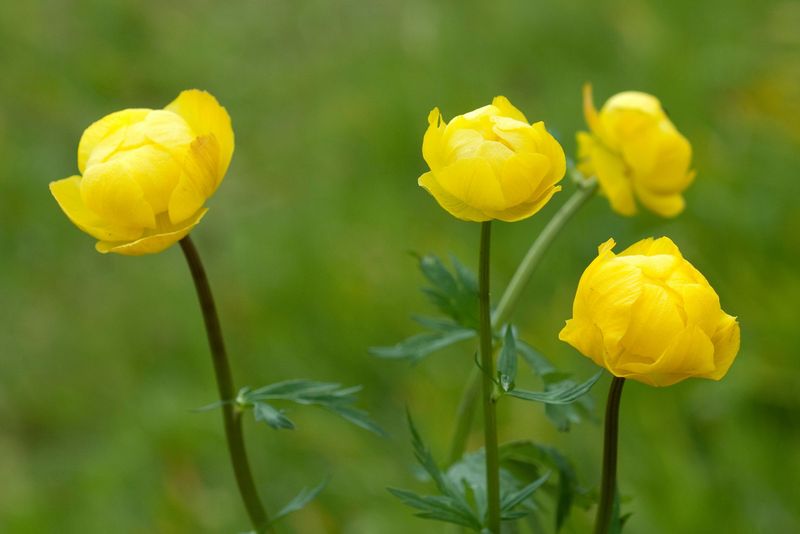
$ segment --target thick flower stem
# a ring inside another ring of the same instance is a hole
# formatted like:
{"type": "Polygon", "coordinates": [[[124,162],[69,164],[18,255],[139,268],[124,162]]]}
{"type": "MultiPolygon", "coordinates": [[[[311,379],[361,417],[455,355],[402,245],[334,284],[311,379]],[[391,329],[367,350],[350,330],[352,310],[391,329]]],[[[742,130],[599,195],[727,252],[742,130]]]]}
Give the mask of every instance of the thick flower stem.
{"type": "Polygon", "coordinates": [[[620,377],[613,377],[610,387],[606,408],[605,420],[604,443],[601,489],[595,524],[594,534],[607,534],[610,530],[613,505],[616,489],[616,481],[618,446],[619,411],[620,401],[625,379],[620,377]]]}
{"type": "Polygon", "coordinates": [[[275,533],[270,525],[268,516],[260,500],[250,469],[242,433],[241,413],[233,403],[235,396],[235,391],[220,324],[209,283],[199,255],[190,237],[186,236],[179,241],[191,272],[202,312],[211,352],[220,401],[223,401],[222,410],[224,426],[230,457],[238,487],[252,525],[257,533],[275,533]]]}
{"type": "Polygon", "coordinates": [[[481,223],[479,275],[480,353],[483,380],[482,389],[484,420],[484,431],[487,497],[488,503],[488,530],[494,534],[500,534],[500,502],[498,441],[495,402],[493,398],[494,384],[494,371],[490,301],[490,257],[491,221],[481,223]]]}
{"type": "MultiPolygon", "coordinates": [[[[497,327],[506,322],[513,312],[529,280],[555,238],[571,218],[594,195],[598,186],[595,178],[589,178],[580,183],[578,188],[550,220],[526,253],[503,294],[492,318],[492,326],[497,327]]],[[[465,386],[456,416],[456,428],[452,440],[449,460],[451,464],[459,460],[465,451],[481,374],[478,369],[473,369],[465,386]]]]}

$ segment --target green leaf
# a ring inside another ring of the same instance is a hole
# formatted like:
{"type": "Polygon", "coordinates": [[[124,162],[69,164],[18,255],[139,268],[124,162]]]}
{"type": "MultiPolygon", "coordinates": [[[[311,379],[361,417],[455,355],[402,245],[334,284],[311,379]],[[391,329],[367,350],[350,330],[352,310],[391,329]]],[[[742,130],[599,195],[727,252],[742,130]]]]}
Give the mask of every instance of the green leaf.
{"type": "Polygon", "coordinates": [[[525,400],[540,402],[548,404],[568,404],[574,402],[582,396],[586,394],[599,379],[602,374],[602,370],[582,384],[576,384],[568,382],[561,382],[559,387],[554,387],[548,391],[538,392],[533,392],[516,389],[508,392],[508,395],[525,400]]]}
{"type": "Polygon", "coordinates": [[[452,523],[472,529],[479,532],[482,530],[482,524],[470,513],[466,513],[452,498],[445,496],[422,496],[412,492],[405,490],[393,488],[388,488],[389,492],[400,499],[404,504],[421,511],[414,514],[419,517],[452,523]]]}
{"type": "Polygon", "coordinates": [[[406,413],[412,438],[412,445],[415,457],[417,461],[434,482],[438,490],[443,495],[433,496],[421,496],[409,491],[397,489],[388,489],[391,493],[399,498],[408,505],[422,511],[416,514],[421,517],[445,521],[480,530],[481,522],[468,504],[465,494],[460,487],[442,473],[418,431],[409,412],[406,413]]]}
{"type": "Polygon", "coordinates": [[[500,354],[498,361],[498,368],[497,372],[500,385],[502,390],[506,392],[514,389],[514,382],[517,371],[517,357],[516,338],[513,326],[509,325],[506,327],[503,345],[500,354]]]}
{"type": "Polygon", "coordinates": [[[549,480],[545,489],[552,495],[556,505],[555,522],[556,531],[561,529],[569,514],[576,497],[583,497],[586,492],[579,486],[574,469],[568,459],[555,448],[525,440],[511,442],[501,445],[500,450],[501,465],[512,471],[529,470],[535,477],[545,468],[555,470],[558,475],[558,483],[554,484],[549,480]]]}
{"type": "Polygon", "coordinates": [[[546,472],[543,476],[524,487],[516,491],[504,495],[501,501],[501,512],[510,512],[517,506],[527,499],[540,487],[546,482],[549,477],[550,473],[546,472]]]}
{"type": "Polygon", "coordinates": [[[356,386],[344,388],[338,383],[327,383],[301,379],[280,382],[252,390],[248,388],[243,388],[237,397],[237,402],[244,407],[253,406],[257,421],[265,421],[275,428],[291,428],[285,424],[292,423],[279,412],[264,401],[288,401],[303,405],[317,405],[337,414],[346,420],[360,427],[380,435],[385,435],[384,431],[368,418],[368,413],[352,406],[357,399],[356,394],[361,390],[361,386],[356,386]]]}
{"type": "Polygon", "coordinates": [[[426,279],[431,283],[431,287],[424,287],[423,291],[432,303],[443,313],[451,318],[457,323],[468,329],[478,329],[478,289],[476,277],[454,257],[450,257],[454,267],[454,274],[449,271],[438,257],[431,255],[427,255],[419,258],[419,267],[426,279]]]}
{"type": "Polygon", "coordinates": [[[295,427],[291,420],[288,419],[283,413],[283,411],[279,410],[264,402],[255,402],[253,405],[255,420],[265,422],[274,429],[294,429],[295,427]]]}
{"type": "Polygon", "coordinates": [[[475,331],[459,327],[448,331],[439,331],[422,333],[410,337],[396,345],[384,347],[373,347],[369,349],[370,354],[378,357],[392,359],[408,359],[415,362],[436,351],[440,350],[456,343],[477,336],[475,331]]]}
{"type": "Polygon", "coordinates": [[[318,485],[310,489],[305,487],[301,489],[299,493],[280,510],[275,515],[269,524],[273,524],[291,513],[292,513],[301,509],[318,496],[328,483],[328,479],[325,479],[318,485]]]}

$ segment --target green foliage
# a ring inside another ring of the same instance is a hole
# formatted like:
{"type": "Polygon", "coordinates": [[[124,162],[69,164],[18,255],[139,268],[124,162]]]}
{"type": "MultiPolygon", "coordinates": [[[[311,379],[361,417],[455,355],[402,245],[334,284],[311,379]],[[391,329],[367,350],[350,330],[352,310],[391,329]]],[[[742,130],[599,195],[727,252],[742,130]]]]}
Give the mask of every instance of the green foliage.
{"type": "Polygon", "coordinates": [[[505,393],[515,388],[514,382],[517,371],[517,355],[516,338],[513,326],[509,325],[506,328],[503,345],[498,359],[497,372],[500,387],[505,393]]]}
{"type": "Polygon", "coordinates": [[[571,381],[565,380],[560,381],[557,386],[553,387],[546,391],[540,392],[534,392],[522,390],[512,390],[508,392],[508,395],[521,399],[549,404],[562,405],[573,403],[591,390],[592,386],[597,382],[602,375],[602,371],[598,371],[597,373],[583,383],[577,384],[571,381]]]}
{"type": "MultiPolygon", "coordinates": [[[[482,533],[486,524],[487,504],[485,456],[483,450],[465,455],[461,460],[455,463],[444,474],[438,467],[428,447],[424,443],[409,414],[408,418],[415,458],[424,471],[434,483],[440,495],[420,495],[410,491],[393,488],[388,490],[407,505],[419,511],[415,515],[423,518],[453,523],[482,533]]],[[[532,479],[522,472],[519,476],[506,469],[500,469],[501,504],[501,517],[503,521],[514,521],[527,516],[535,507],[531,499],[535,492],[547,482],[549,475],[549,470],[532,479]]]]}
{"type": "Polygon", "coordinates": [[[240,407],[253,409],[256,421],[262,421],[276,429],[294,429],[294,423],[285,416],[284,411],[275,408],[266,401],[288,401],[303,405],[317,405],[333,412],[355,425],[379,435],[385,435],[384,431],[368,417],[367,412],[353,407],[357,399],[356,394],[361,390],[361,386],[342,388],[340,384],[298,379],[285,381],[269,385],[253,390],[248,387],[242,388],[237,396],[236,402],[240,407]]]}

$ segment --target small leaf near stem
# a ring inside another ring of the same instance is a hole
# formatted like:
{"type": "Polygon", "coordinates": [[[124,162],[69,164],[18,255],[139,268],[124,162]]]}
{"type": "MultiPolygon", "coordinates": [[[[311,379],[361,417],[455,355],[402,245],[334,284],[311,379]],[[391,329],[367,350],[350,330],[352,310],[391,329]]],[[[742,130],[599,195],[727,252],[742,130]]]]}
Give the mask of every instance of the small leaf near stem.
{"type": "Polygon", "coordinates": [[[617,489],[616,482],[618,444],[619,410],[622,390],[626,379],[614,376],[611,383],[606,408],[604,438],[603,463],[600,498],[595,523],[594,534],[609,534],[611,526],[613,506],[617,489]]]}

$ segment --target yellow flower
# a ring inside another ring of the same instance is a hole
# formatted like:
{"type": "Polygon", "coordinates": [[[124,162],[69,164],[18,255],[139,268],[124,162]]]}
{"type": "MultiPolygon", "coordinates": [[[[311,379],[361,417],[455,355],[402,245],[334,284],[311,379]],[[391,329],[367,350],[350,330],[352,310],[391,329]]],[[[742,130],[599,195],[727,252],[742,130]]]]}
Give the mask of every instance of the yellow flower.
{"type": "Polygon", "coordinates": [[[579,169],[585,176],[596,176],[602,191],[609,199],[612,209],[621,215],[630,216],[637,212],[634,196],[648,209],[663,217],[674,217],[684,210],[685,203],[682,193],[694,179],[695,174],[690,168],[692,151],[689,141],[680,134],[665,113],[658,99],[651,95],[639,92],[624,92],[611,97],[597,113],[593,103],[591,85],[585,84],[584,89],[584,112],[590,131],[577,133],[579,169]]]}
{"type": "Polygon", "coordinates": [[[494,219],[511,222],[527,218],[540,210],[561,187],[555,185],[565,174],[565,157],[562,147],[546,130],[543,122],[529,124],[525,116],[503,96],[494,97],[492,104],[453,118],[449,123],[445,123],[437,107],[432,110],[428,118],[429,126],[424,136],[422,151],[430,170],[419,178],[418,183],[431,194],[444,209],[457,218],[470,221],[486,221],[494,219]]]}
{"type": "Polygon", "coordinates": [[[187,235],[206,213],[205,202],[215,191],[224,177],[234,151],[234,136],[229,115],[213,96],[204,91],[187,90],[162,110],[128,109],[107,115],[87,128],[80,139],[78,150],[78,167],[81,174],[50,183],[50,190],[64,212],[76,226],[98,240],[95,248],[102,253],[113,252],[128,255],[140,255],[160,252],[187,235]]]}
{"type": "Polygon", "coordinates": [[[611,252],[616,243],[611,239],[599,247],[599,256],[587,267],[580,280],[573,306],[573,316],[559,334],[559,339],[568,343],[616,376],[630,378],[654,386],[668,386],[689,377],[700,377],[718,380],[725,375],[739,350],[740,330],[736,318],[722,312],[717,294],[699,271],[683,258],[677,246],[669,238],[663,237],[655,240],[651,238],[640,241],[618,255],[611,252]]]}

